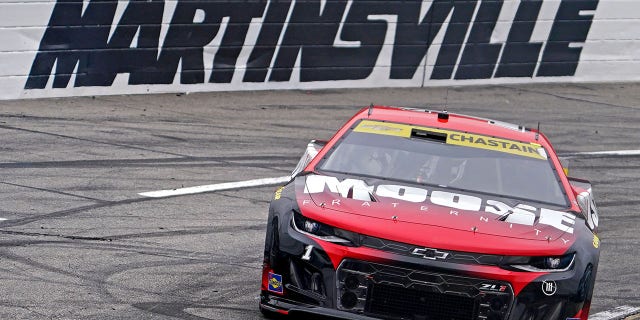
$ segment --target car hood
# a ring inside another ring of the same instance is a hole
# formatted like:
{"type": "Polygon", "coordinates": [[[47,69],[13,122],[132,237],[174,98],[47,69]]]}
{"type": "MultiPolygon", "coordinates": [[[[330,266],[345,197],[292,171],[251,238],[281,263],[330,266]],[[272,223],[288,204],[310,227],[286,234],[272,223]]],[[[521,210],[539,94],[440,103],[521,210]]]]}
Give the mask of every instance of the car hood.
{"type": "MultiPolygon", "coordinates": [[[[495,237],[551,242],[560,240],[566,242],[573,238],[573,228],[577,217],[572,213],[542,206],[534,202],[515,201],[510,199],[451,189],[373,179],[365,181],[354,177],[337,177],[313,174],[297,178],[296,189],[300,209],[304,214],[341,228],[339,219],[350,219],[375,224],[398,223],[413,230],[422,230],[426,233],[432,232],[434,228],[458,233],[462,232],[495,237]]],[[[374,225],[361,228],[375,229],[374,225]]]]}

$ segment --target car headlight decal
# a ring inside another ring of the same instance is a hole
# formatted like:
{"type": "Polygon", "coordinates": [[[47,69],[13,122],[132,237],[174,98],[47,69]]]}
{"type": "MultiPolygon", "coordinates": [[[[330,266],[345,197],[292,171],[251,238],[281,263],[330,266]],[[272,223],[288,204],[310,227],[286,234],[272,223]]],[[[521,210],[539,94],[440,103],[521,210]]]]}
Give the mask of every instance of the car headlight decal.
{"type": "Polygon", "coordinates": [[[304,230],[309,233],[316,234],[319,230],[320,226],[317,222],[309,220],[305,220],[304,225],[304,230]]]}
{"type": "Polygon", "coordinates": [[[294,210],[291,223],[293,228],[297,231],[308,236],[329,242],[350,246],[356,246],[359,242],[359,236],[355,233],[341,229],[336,228],[310,219],[295,211],[294,210]]]}
{"type": "Polygon", "coordinates": [[[570,270],[573,267],[575,259],[575,253],[571,253],[563,256],[537,257],[506,257],[502,264],[522,271],[533,272],[562,272],[570,270]]]}

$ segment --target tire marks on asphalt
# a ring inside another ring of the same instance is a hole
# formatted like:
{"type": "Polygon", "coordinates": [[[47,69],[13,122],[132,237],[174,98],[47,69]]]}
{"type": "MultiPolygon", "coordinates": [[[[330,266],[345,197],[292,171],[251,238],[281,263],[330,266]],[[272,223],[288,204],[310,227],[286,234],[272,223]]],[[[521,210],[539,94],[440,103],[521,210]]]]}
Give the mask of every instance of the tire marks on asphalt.
{"type": "Polygon", "coordinates": [[[88,168],[99,168],[156,167],[166,165],[186,167],[191,166],[209,166],[213,167],[220,166],[235,166],[264,168],[277,170],[275,166],[285,166],[294,165],[300,156],[288,156],[266,155],[264,156],[237,156],[215,157],[196,157],[190,156],[163,158],[123,159],[80,160],[54,161],[28,162],[10,162],[0,163],[0,169],[58,168],[69,168],[73,169],[88,168]]]}
{"type": "MultiPolygon", "coordinates": [[[[9,311],[7,318],[156,318],[261,320],[256,298],[259,289],[263,231],[271,189],[243,189],[172,198],[141,200],[135,193],[156,188],[137,190],[142,186],[157,184],[157,189],[173,187],[171,177],[185,178],[178,184],[192,185],[285,175],[294,167],[309,138],[326,138],[358,108],[371,103],[424,106],[426,97],[444,101],[446,88],[412,90],[392,89],[304,92],[215,93],[184,96],[166,95],[84,98],[3,102],[8,119],[1,131],[11,130],[23,139],[8,147],[0,166],[4,182],[38,189],[4,210],[26,212],[34,208],[46,215],[0,222],[0,256],[1,277],[15,285],[5,287],[3,304],[39,312],[9,311]],[[59,289],[69,295],[56,297],[55,305],[38,294],[17,298],[12,292],[24,286],[36,292],[59,289]],[[62,211],[38,202],[38,193],[51,191],[60,196],[56,207],[69,203],[62,211]],[[64,199],[76,193],[90,192],[86,206],[64,199]],[[125,192],[123,201],[99,201],[120,191],[125,192]],[[61,179],[70,172],[74,181],[50,185],[51,179],[61,179]],[[55,149],[41,141],[61,142],[55,149]],[[69,313],[55,313],[64,306],[69,313]],[[73,175],[75,168],[87,169],[73,175]],[[96,160],[75,160],[78,156],[96,160]],[[28,203],[33,193],[35,204],[28,203]]],[[[541,121],[549,136],[572,150],[633,149],[638,126],[637,103],[637,87],[623,92],[618,85],[555,85],[522,87],[530,92],[470,86],[448,92],[449,110],[520,122],[541,121]],[[583,118],[583,112],[594,112],[583,118]]],[[[640,156],[593,155],[589,158],[575,158],[570,168],[579,177],[592,178],[602,216],[601,233],[603,251],[594,302],[594,312],[637,300],[635,268],[638,242],[635,213],[637,188],[633,188],[640,156]],[[630,206],[619,207],[620,199],[630,206]]],[[[10,192],[18,186],[0,185],[10,192]]]]}
{"type": "Polygon", "coordinates": [[[94,201],[100,203],[108,203],[108,201],[92,197],[88,197],[80,195],[56,190],[52,189],[43,188],[32,186],[28,186],[26,185],[7,182],[0,182],[0,184],[2,184],[17,187],[24,188],[41,191],[57,194],[67,196],[94,201]]]}
{"type": "MultiPolygon", "coordinates": [[[[113,289],[135,295],[152,297],[157,296],[157,292],[124,282],[111,280],[115,275],[137,270],[142,271],[153,268],[182,267],[193,265],[223,265],[234,270],[243,269],[258,274],[260,267],[255,263],[256,257],[252,255],[243,255],[239,257],[213,253],[163,248],[156,246],[93,241],[70,241],[63,239],[59,241],[43,241],[39,240],[8,243],[4,241],[0,242],[0,259],[13,262],[28,267],[23,269],[21,277],[52,284],[56,284],[71,288],[84,285],[100,289],[100,293],[104,299],[116,304],[130,304],[135,307],[135,303],[125,299],[118,298],[112,294],[113,289]],[[37,261],[12,252],[12,248],[20,248],[26,245],[47,247],[53,249],[67,250],[71,249],[78,250],[105,252],[112,251],[120,254],[126,252],[134,254],[138,257],[147,255],[163,258],[162,260],[152,261],[145,260],[112,265],[106,264],[89,274],[74,271],[71,267],[67,268],[57,267],[42,261],[37,261]],[[45,277],[34,275],[36,269],[51,275],[45,277]]],[[[203,307],[192,301],[193,297],[189,295],[184,297],[179,303],[182,309],[203,307]]],[[[171,305],[176,298],[175,294],[167,293],[158,304],[171,305]]],[[[211,302],[222,303],[228,301],[230,297],[224,297],[211,302]]],[[[230,291],[236,289],[229,288],[230,296],[236,296],[230,291]]]]}
{"type": "MultiPolygon", "coordinates": [[[[619,104],[615,104],[607,102],[598,101],[581,98],[574,96],[569,96],[566,94],[558,94],[547,91],[543,91],[534,89],[529,89],[525,86],[515,86],[501,85],[495,87],[499,87],[516,91],[521,92],[531,93],[553,97],[558,99],[576,102],[583,103],[592,104],[598,107],[605,107],[625,109],[637,110],[638,108],[634,106],[630,106],[619,104]]],[[[591,91],[594,89],[586,87],[582,87],[587,90],[591,91]]],[[[581,96],[585,96],[582,93],[581,96]]]]}
{"type": "Polygon", "coordinates": [[[63,210],[61,210],[45,214],[41,214],[27,217],[8,220],[0,222],[0,228],[14,227],[26,225],[38,221],[50,219],[54,219],[71,216],[72,215],[86,212],[91,210],[103,208],[107,208],[143,202],[153,200],[153,198],[134,198],[118,201],[106,201],[63,210]]]}
{"type": "Polygon", "coordinates": [[[17,131],[32,133],[40,135],[44,135],[61,138],[69,139],[79,141],[88,142],[96,144],[105,145],[124,148],[143,151],[149,152],[169,155],[176,156],[186,156],[182,154],[156,150],[148,148],[140,147],[134,145],[117,143],[108,142],[85,138],[54,133],[36,130],[26,129],[12,126],[4,125],[0,125],[0,129],[12,130],[17,131]]]}

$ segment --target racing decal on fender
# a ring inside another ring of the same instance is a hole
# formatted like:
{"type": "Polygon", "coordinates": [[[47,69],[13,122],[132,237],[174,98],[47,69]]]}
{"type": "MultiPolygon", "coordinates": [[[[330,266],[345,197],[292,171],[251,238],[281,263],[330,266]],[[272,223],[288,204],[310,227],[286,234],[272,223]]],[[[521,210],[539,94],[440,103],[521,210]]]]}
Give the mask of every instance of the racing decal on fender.
{"type": "MultiPolygon", "coordinates": [[[[419,204],[420,211],[427,211],[429,203],[454,209],[451,214],[458,214],[457,210],[484,212],[496,215],[496,218],[507,216],[504,222],[532,226],[536,223],[536,213],[539,209],[539,216],[537,220],[537,224],[549,226],[573,235],[576,216],[570,213],[543,208],[538,208],[528,205],[520,204],[512,207],[500,201],[489,199],[483,199],[475,196],[444,191],[431,191],[421,188],[396,185],[386,185],[368,186],[365,181],[351,178],[340,181],[335,177],[318,175],[309,175],[306,179],[304,193],[309,194],[323,193],[325,189],[332,193],[339,194],[345,199],[350,192],[354,195],[359,194],[368,196],[374,194],[378,196],[419,204]]],[[[358,197],[352,199],[362,201],[370,206],[370,198],[358,197]]],[[[340,200],[334,200],[331,205],[340,205],[340,200]]],[[[481,216],[480,220],[487,222],[487,218],[481,216]]],[[[310,200],[304,200],[303,205],[310,203],[310,200]]],[[[398,203],[394,202],[390,204],[397,208],[398,203]]]]}
{"type": "Polygon", "coordinates": [[[409,138],[412,134],[412,130],[416,129],[429,131],[446,135],[446,143],[448,144],[466,147],[470,147],[487,150],[495,151],[544,160],[548,158],[543,148],[539,144],[522,142],[517,141],[455,131],[393,123],[389,123],[369,120],[363,120],[353,131],[357,132],[395,136],[409,138]]]}
{"type": "Polygon", "coordinates": [[[277,274],[270,272],[269,271],[268,278],[268,291],[280,294],[283,294],[283,288],[282,275],[277,274]]]}
{"type": "Polygon", "coordinates": [[[301,259],[306,261],[310,261],[311,259],[311,255],[314,247],[312,246],[314,245],[307,245],[305,248],[304,254],[302,255],[301,259]]]}
{"type": "Polygon", "coordinates": [[[555,281],[543,281],[542,284],[542,291],[545,295],[549,296],[553,296],[556,293],[557,289],[557,285],[555,281]]]}
{"type": "Polygon", "coordinates": [[[279,200],[281,198],[282,192],[284,188],[285,187],[281,187],[277,189],[274,195],[274,200],[279,200]]]}

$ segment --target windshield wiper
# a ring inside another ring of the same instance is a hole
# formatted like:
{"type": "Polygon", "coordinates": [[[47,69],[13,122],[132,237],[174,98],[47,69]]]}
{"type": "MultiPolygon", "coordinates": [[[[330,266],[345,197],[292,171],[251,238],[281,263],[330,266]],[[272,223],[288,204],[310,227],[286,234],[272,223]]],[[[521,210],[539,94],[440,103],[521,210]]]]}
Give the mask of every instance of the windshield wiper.
{"type": "Polygon", "coordinates": [[[506,221],[506,220],[510,215],[514,213],[514,211],[513,209],[509,209],[506,213],[497,218],[497,220],[502,221],[506,221]]]}

